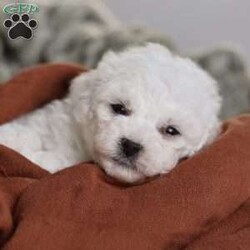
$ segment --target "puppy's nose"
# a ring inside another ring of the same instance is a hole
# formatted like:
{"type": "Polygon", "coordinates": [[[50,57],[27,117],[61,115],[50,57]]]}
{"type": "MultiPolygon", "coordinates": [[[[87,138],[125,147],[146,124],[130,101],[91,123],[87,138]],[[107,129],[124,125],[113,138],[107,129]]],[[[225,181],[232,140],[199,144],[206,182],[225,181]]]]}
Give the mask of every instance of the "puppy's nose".
{"type": "Polygon", "coordinates": [[[122,138],[121,141],[121,149],[123,153],[126,157],[132,157],[137,155],[143,148],[143,146],[142,145],[132,141],[126,138],[122,138]]]}

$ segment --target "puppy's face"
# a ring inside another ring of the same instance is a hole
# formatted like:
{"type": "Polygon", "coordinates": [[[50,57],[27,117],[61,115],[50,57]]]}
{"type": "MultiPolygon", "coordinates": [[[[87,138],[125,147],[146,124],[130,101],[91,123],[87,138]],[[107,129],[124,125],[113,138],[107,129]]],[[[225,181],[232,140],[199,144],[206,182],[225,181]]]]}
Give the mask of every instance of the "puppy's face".
{"type": "Polygon", "coordinates": [[[190,156],[214,138],[218,131],[218,122],[217,117],[219,106],[219,98],[214,81],[193,63],[188,60],[173,56],[165,49],[157,45],[149,45],[144,48],[133,49],[118,55],[107,55],[97,69],[84,76],[79,77],[72,86],[76,88],[79,96],[76,103],[75,116],[79,123],[90,156],[100,164],[108,174],[124,181],[133,182],[151,176],[167,173],[174,168],[180,159],[190,156]],[[75,86],[85,85],[84,91],[75,86]]]}

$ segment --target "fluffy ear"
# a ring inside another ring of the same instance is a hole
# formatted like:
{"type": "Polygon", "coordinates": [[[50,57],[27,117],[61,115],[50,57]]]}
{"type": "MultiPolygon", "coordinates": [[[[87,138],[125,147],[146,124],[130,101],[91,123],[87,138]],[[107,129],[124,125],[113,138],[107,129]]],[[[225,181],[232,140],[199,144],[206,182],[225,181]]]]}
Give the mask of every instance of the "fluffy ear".
{"type": "Polygon", "coordinates": [[[209,124],[205,132],[204,133],[199,145],[198,146],[196,150],[196,152],[200,150],[200,149],[205,147],[208,146],[213,143],[222,131],[222,122],[216,117],[210,119],[209,124]]]}
{"type": "Polygon", "coordinates": [[[222,122],[217,119],[216,120],[213,124],[209,129],[208,136],[207,134],[206,139],[205,146],[207,146],[214,142],[217,137],[218,137],[221,132],[222,128],[221,129],[222,125],[222,122]]]}
{"type": "Polygon", "coordinates": [[[95,69],[91,71],[86,73],[84,73],[74,79],[71,84],[70,89],[69,99],[72,106],[74,118],[75,118],[77,122],[84,122],[87,118],[91,119],[92,113],[91,107],[93,91],[95,87],[96,83],[96,74],[95,69]]]}
{"type": "Polygon", "coordinates": [[[199,151],[200,149],[209,145],[213,143],[219,135],[221,133],[222,127],[222,123],[220,119],[219,120],[219,115],[222,103],[222,99],[219,95],[218,90],[218,88],[214,94],[214,97],[212,103],[211,105],[210,103],[210,115],[209,115],[204,119],[205,123],[203,123],[205,130],[202,137],[200,142],[195,152],[199,151]]]}

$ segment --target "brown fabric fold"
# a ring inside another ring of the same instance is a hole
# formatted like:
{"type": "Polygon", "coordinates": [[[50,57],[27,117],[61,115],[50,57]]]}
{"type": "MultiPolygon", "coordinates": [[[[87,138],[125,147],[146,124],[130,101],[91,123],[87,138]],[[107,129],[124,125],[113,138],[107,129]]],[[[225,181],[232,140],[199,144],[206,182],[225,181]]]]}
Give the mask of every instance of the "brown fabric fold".
{"type": "MultiPolygon", "coordinates": [[[[110,250],[147,249],[186,249],[190,250],[203,249],[250,249],[250,118],[249,114],[230,120],[224,124],[223,132],[215,143],[190,159],[182,162],[170,174],[149,180],[145,183],[132,186],[120,184],[110,178],[95,164],[83,163],[64,170],[52,175],[12,150],[0,145],[0,243],[3,250],[63,249],[67,250],[94,249],[110,250]]],[[[43,65],[29,69],[16,76],[5,85],[0,87],[0,123],[2,124],[35,109],[56,98],[60,98],[66,93],[70,80],[85,69],[76,65],[56,64],[54,65],[43,65]]]]}

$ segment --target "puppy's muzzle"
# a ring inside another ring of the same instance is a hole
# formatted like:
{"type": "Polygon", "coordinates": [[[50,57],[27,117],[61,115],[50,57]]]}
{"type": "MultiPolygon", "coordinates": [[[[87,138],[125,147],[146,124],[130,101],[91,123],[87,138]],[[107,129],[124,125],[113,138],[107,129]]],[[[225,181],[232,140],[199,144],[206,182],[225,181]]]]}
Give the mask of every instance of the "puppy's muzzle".
{"type": "Polygon", "coordinates": [[[127,158],[136,158],[141,151],[143,150],[143,146],[140,144],[130,140],[126,138],[122,138],[120,142],[120,148],[123,155],[127,158]]]}

